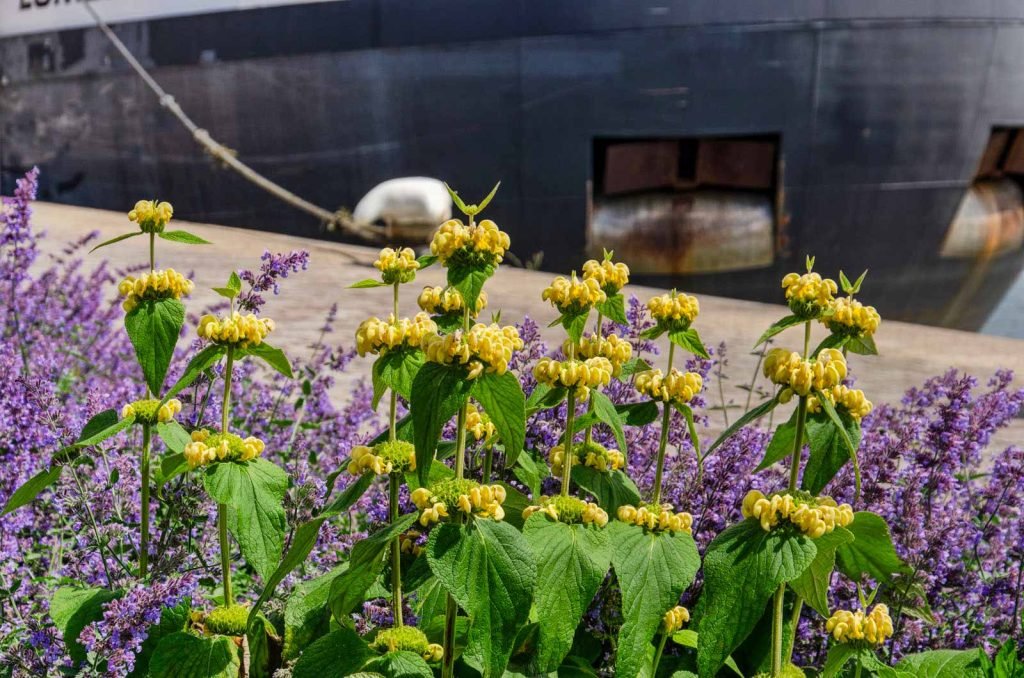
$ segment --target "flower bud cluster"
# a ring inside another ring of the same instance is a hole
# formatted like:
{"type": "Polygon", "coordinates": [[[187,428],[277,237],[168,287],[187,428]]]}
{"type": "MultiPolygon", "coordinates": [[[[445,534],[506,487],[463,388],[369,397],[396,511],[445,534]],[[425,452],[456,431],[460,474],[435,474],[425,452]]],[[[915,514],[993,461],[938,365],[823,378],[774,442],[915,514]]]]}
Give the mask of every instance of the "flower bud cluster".
{"type": "Polygon", "coordinates": [[[139,200],[128,214],[129,220],[138,224],[143,233],[161,233],[173,216],[173,206],[168,202],[145,200],[139,200]]]}
{"type": "Polygon", "coordinates": [[[632,345],[626,340],[616,335],[611,335],[607,337],[601,337],[597,335],[589,335],[583,338],[578,345],[574,345],[570,338],[563,342],[563,354],[585,359],[598,357],[607,359],[612,365],[612,376],[617,377],[621,371],[621,366],[632,358],[632,345]]]}
{"type": "Polygon", "coordinates": [[[414,252],[410,247],[396,250],[388,247],[382,249],[373,264],[381,273],[383,283],[391,285],[397,283],[408,283],[415,279],[416,271],[420,268],[420,264],[417,260],[414,252]]]}
{"type": "Polygon", "coordinates": [[[682,629],[683,625],[690,621],[690,615],[688,609],[682,606],[676,606],[666,612],[662,619],[661,630],[665,635],[671,635],[682,629]]]}
{"type": "Polygon", "coordinates": [[[370,647],[382,654],[399,651],[411,652],[422,657],[425,661],[432,662],[440,661],[443,657],[443,647],[435,643],[430,643],[424,632],[413,626],[397,626],[378,631],[370,647]]]}
{"type": "Polygon", "coordinates": [[[135,417],[136,422],[151,424],[171,422],[182,409],[182,402],[177,399],[170,399],[161,405],[158,399],[143,399],[124,405],[121,411],[121,418],[135,417]]]}
{"type": "Polygon", "coordinates": [[[506,372],[514,351],[521,349],[524,345],[515,326],[501,327],[495,324],[486,325],[478,322],[467,333],[460,330],[444,336],[433,334],[424,338],[422,345],[427,360],[443,364],[463,365],[469,368],[468,379],[474,379],[484,372],[502,374],[506,372]]]}
{"type": "Polygon", "coordinates": [[[790,273],[783,278],[782,285],[785,291],[785,297],[791,311],[799,317],[806,319],[817,318],[830,307],[838,290],[837,284],[832,279],[823,279],[818,273],[810,272],[804,274],[790,273]]]}
{"type": "Polygon", "coordinates": [[[581,400],[588,400],[590,389],[610,384],[613,367],[609,360],[601,357],[591,358],[584,361],[578,360],[568,360],[560,361],[545,357],[540,359],[533,369],[533,374],[536,380],[540,383],[559,388],[572,389],[574,396],[581,400]]]}
{"type": "Polygon", "coordinates": [[[354,476],[359,476],[369,470],[378,475],[387,475],[394,472],[399,473],[416,469],[415,447],[409,442],[398,440],[381,442],[372,447],[360,445],[353,447],[347,469],[348,473],[354,476]]]}
{"type": "MultiPolygon", "coordinates": [[[[581,464],[601,472],[608,472],[621,469],[625,466],[625,460],[623,454],[619,451],[614,449],[610,450],[595,442],[576,443],[573,447],[575,454],[573,464],[581,464]]],[[[552,447],[549,453],[549,459],[552,469],[552,473],[556,476],[563,474],[565,458],[565,450],[564,443],[552,447]]]]}
{"type": "Polygon", "coordinates": [[[585,262],[582,268],[584,280],[595,280],[608,297],[618,293],[629,281],[630,270],[625,263],[614,263],[607,259],[602,261],[592,260],[585,262]]]}
{"type": "Polygon", "coordinates": [[[400,541],[400,548],[402,553],[410,554],[415,557],[420,556],[424,548],[421,544],[423,534],[416,530],[410,530],[402,534],[400,541]]]}
{"type": "Polygon", "coordinates": [[[893,624],[886,605],[878,604],[867,614],[862,610],[853,611],[841,610],[836,611],[826,622],[826,631],[834,637],[836,641],[847,644],[857,643],[875,646],[880,646],[895,633],[893,624]]]}
{"type": "Polygon", "coordinates": [[[588,311],[596,305],[605,302],[608,298],[597,279],[591,278],[578,279],[574,271],[569,279],[560,275],[552,281],[551,285],[544,289],[542,293],[542,300],[548,301],[561,313],[567,315],[576,315],[588,311]]]}
{"type": "Polygon", "coordinates": [[[467,409],[467,415],[465,425],[466,429],[477,441],[486,440],[494,436],[496,432],[496,428],[488,415],[480,411],[473,403],[469,403],[467,409]]]}
{"type": "Polygon", "coordinates": [[[396,319],[393,313],[385,320],[375,317],[368,318],[359,325],[356,332],[356,347],[361,358],[368,353],[377,354],[404,347],[420,347],[425,338],[437,332],[437,326],[427,313],[420,312],[412,319],[404,318],[396,319]]]}
{"type": "Polygon", "coordinates": [[[451,261],[471,267],[494,266],[501,262],[510,245],[510,239],[507,233],[500,230],[492,220],[486,220],[466,226],[459,219],[451,219],[442,224],[433,237],[431,244],[431,253],[437,256],[442,265],[448,266],[451,261]]]}
{"type": "Polygon", "coordinates": [[[204,616],[203,621],[204,629],[211,634],[237,637],[245,635],[246,631],[249,608],[239,603],[227,606],[217,606],[204,616]]]}
{"type": "Polygon", "coordinates": [[[607,523],[609,518],[607,513],[596,504],[573,497],[560,495],[553,497],[541,496],[539,504],[528,506],[523,512],[523,518],[527,519],[535,513],[544,514],[553,520],[567,524],[576,524],[593,525],[597,527],[604,527],[607,523]]]}
{"type": "Polygon", "coordinates": [[[833,301],[830,307],[831,313],[821,318],[821,322],[834,334],[845,336],[864,337],[871,337],[879,327],[881,320],[880,313],[872,306],[866,306],[852,297],[841,297],[833,301]]]}
{"type": "Polygon", "coordinates": [[[847,375],[846,361],[841,351],[834,349],[823,349],[816,358],[806,360],[798,353],[781,348],[776,348],[769,351],[765,358],[763,367],[764,375],[774,383],[787,387],[780,395],[780,402],[786,403],[794,393],[799,396],[806,396],[813,390],[825,391],[841,384],[847,375]]]}
{"type": "Polygon", "coordinates": [[[213,433],[204,429],[198,429],[191,434],[191,441],[184,447],[183,454],[191,470],[215,462],[233,461],[244,462],[260,457],[265,447],[264,442],[254,437],[248,437],[244,439],[237,435],[230,433],[213,433]]]}
{"type": "Polygon", "coordinates": [[[411,493],[411,500],[421,512],[419,523],[426,527],[449,516],[451,511],[457,511],[480,518],[491,518],[499,522],[505,517],[502,505],[506,497],[506,490],[500,485],[483,485],[468,479],[449,479],[435,484],[429,488],[419,488],[411,493]]]}
{"type": "Polygon", "coordinates": [[[692,534],[692,515],[687,512],[675,512],[670,504],[657,505],[651,504],[638,507],[627,505],[619,507],[617,517],[620,521],[640,526],[652,531],[684,532],[688,534],[692,534]]]}
{"type": "MultiPolygon", "coordinates": [[[[456,288],[434,287],[429,286],[424,288],[417,300],[419,307],[424,311],[432,315],[461,315],[464,308],[464,301],[460,292],[456,288]]],[[[488,300],[486,292],[481,291],[477,299],[475,311],[470,312],[471,317],[476,317],[487,306],[488,300]]]]}
{"type": "Polygon", "coordinates": [[[759,520],[763,530],[769,531],[786,519],[806,535],[815,539],[832,532],[837,527],[846,527],[854,521],[854,513],[850,504],[837,505],[835,501],[828,497],[815,498],[809,495],[798,495],[783,493],[766,496],[758,490],[751,490],[745,497],[742,504],[742,515],[746,518],[754,518],[759,520]]]}
{"type": "Polygon", "coordinates": [[[251,313],[243,316],[240,312],[235,311],[229,316],[219,319],[212,315],[204,315],[200,320],[197,333],[199,337],[210,340],[216,344],[244,348],[261,344],[268,334],[276,328],[274,321],[268,318],[261,318],[251,313]]]}
{"type": "Polygon", "coordinates": [[[696,297],[672,290],[671,292],[651,298],[646,304],[654,320],[662,327],[670,331],[676,331],[688,329],[699,313],[699,303],[696,297]]]}
{"type": "Polygon", "coordinates": [[[681,372],[673,367],[666,378],[660,369],[647,370],[638,374],[635,380],[635,386],[640,393],[658,401],[665,402],[688,403],[703,389],[703,378],[698,372],[681,372]]]}
{"type": "Polygon", "coordinates": [[[118,285],[118,293],[125,298],[121,305],[125,312],[131,312],[142,300],[161,300],[170,298],[177,299],[191,294],[194,288],[193,282],[174,270],[169,269],[143,273],[139,276],[127,276],[118,285]]]}
{"type": "MultiPolygon", "coordinates": [[[[863,391],[859,389],[852,389],[842,384],[822,392],[832,405],[844,409],[856,420],[860,420],[872,411],[874,405],[865,396],[863,391]]],[[[814,413],[822,410],[817,396],[810,396],[807,401],[808,411],[814,413]]]]}

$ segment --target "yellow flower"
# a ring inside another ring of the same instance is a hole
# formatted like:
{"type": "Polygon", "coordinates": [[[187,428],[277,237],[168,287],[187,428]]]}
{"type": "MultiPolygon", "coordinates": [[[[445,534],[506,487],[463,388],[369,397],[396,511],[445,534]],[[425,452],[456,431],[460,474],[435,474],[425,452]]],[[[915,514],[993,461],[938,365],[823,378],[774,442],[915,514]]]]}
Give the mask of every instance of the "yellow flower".
{"type": "Polygon", "coordinates": [[[494,425],[488,416],[480,411],[474,404],[469,403],[467,409],[467,416],[465,426],[467,431],[472,434],[475,440],[479,441],[488,439],[495,435],[496,429],[494,425]]]}
{"type": "Polygon", "coordinates": [[[161,300],[170,298],[177,299],[191,294],[194,288],[194,283],[173,269],[167,269],[143,273],[137,277],[133,276],[127,276],[118,284],[118,292],[123,297],[122,308],[127,312],[133,311],[142,300],[161,300]]]}
{"type": "Polygon", "coordinates": [[[878,604],[867,614],[862,610],[851,611],[843,610],[837,610],[826,622],[826,632],[832,635],[837,642],[848,644],[862,644],[877,647],[882,645],[894,632],[893,624],[886,605],[878,604]]]}
{"type": "Polygon", "coordinates": [[[431,253],[437,256],[442,265],[447,266],[453,261],[465,266],[476,268],[496,265],[501,262],[510,245],[510,239],[507,233],[500,231],[494,221],[486,220],[466,226],[459,219],[452,219],[442,224],[433,237],[431,244],[431,253]]]}
{"type": "MultiPolygon", "coordinates": [[[[582,464],[601,472],[609,472],[621,469],[625,466],[624,456],[619,450],[606,448],[598,443],[592,441],[590,442],[576,443],[573,447],[575,454],[573,464],[582,464]]],[[[565,450],[564,443],[553,446],[549,452],[549,460],[551,464],[553,474],[559,476],[563,473],[565,460],[565,450]]]]}
{"type": "Polygon", "coordinates": [[[138,224],[143,233],[161,233],[173,216],[173,206],[168,202],[140,200],[128,214],[129,220],[138,224]]]}
{"type": "Polygon", "coordinates": [[[419,521],[422,526],[426,527],[449,516],[451,510],[456,510],[468,515],[480,518],[488,518],[498,521],[502,520],[505,514],[502,505],[506,498],[506,490],[500,485],[483,485],[468,479],[448,479],[434,484],[429,488],[419,488],[411,493],[411,500],[421,512],[419,521]]]}
{"type": "Polygon", "coordinates": [[[686,330],[699,314],[699,303],[696,297],[680,293],[673,288],[672,292],[651,298],[647,303],[648,308],[658,325],[670,331],[686,330]]]}
{"type": "Polygon", "coordinates": [[[200,338],[207,339],[218,345],[233,346],[244,348],[261,344],[267,335],[276,328],[274,321],[268,318],[261,318],[251,313],[244,316],[235,310],[229,316],[219,319],[212,315],[205,315],[200,320],[197,333],[200,338]]]}
{"type": "Polygon", "coordinates": [[[397,283],[408,283],[415,279],[416,271],[420,268],[420,264],[417,260],[414,252],[410,247],[397,250],[387,247],[381,250],[373,265],[381,272],[383,282],[390,285],[397,283]]]}
{"type": "Polygon", "coordinates": [[[854,521],[854,514],[851,506],[847,504],[837,505],[835,501],[828,497],[820,497],[816,499],[808,495],[795,495],[783,493],[766,496],[758,490],[751,490],[745,497],[742,504],[742,513],[745,518],[753,518],[759,521],[763,530],[769,531],[783,520],[787,520],[808,536],[815,539],[833,531],[837,526],[846,527],[854,521]]]}
{"type": "Polygon", "coordinates": [[[841,351],[834,349],[823,349],[816,358],[804,360],[800,354],[780,348],[776,348],[769,351],[765,358],[763,367],[764,375],[774,383],[788,388],[800,396],[806,396],[813,390],[825,391],[841,384],[847,373],[846,361],[841,351]]]}
{"type": "Polygon", "coordinates": [[[541,496],[538,504],[529,506],[523,511],[523,519],[527,519],[536,512],[547,516],[552,520],[568,524],[574,524],[593,525],[600,528],[606,526],[608,521],[608,514],[596,504],[591,502],[587,502],[574,497],[560,495],[555,497],[541,496]]]}
{"type": "Polygon", "coordinates": [[[632,345],[626,340],[616,335],[611,335],[607,337],[601,337],[597,335],[588,335],[582,339],[578,345],[574,345],[571,339],[567,339],[563,344],[563,354],[568,355],[573,355],[578,358],[588,358],[603,357],[610,361],[612,368],[612,376],[617,377],[623,364],[630,360],[632,356],[632,345]]]}
{"type": "Polygon", "coordinates": [[[419,543],[422,534],[415,530],[409,530],[401,535],[400,546],[401,552],[413,555],[415,558],[422,554],[423,548],[419,543]]]}
{"type": "Polygon", "coordinates": [[[581,400],[588,400],[590,389],[610,384],[613,365],[608,359],[601,357],[589,358],[585,361],[575,360],[559,361],[546,357],[540,359],[533,369],[533,374],[538,383],[542,383],[555,388],[572,389],[574,395],[581,400]]]}
{"type": "Polygon", "coordinates": [[[191,441],[184,447],[183,454],[191,470],[210,463],[230,461],[246,462],[259,457],[265,449],[265,444],[260,439],[253,437],[242,438],[232,433],[213,433],[204,429],[198,429],[191,434],[191,441]]]}
{"type": "Polygon", "coordinates": [[[873,306],[866,306],[851,297],[841,297],[833,301],[830,307],[832,313],[824,316],[819,319],[833,334],[858,337],[871,337],[880,326],[881,316],[873,306]]]}
{"type": "Polygon", "coordinates": [[[133,415],[137,422],[150,424],[171,422],[182,409],[182,403],[177,399],[170,399],[161,406],[159,400],[153,399],[145,399],[126,404],[121,411],[121,418],[126,418],[133,415]]]}
{"type": "Polygon", "coordinates": [[[570,315],[576,315],[590,310],[594,306],[607,300],[607,296],[596,279],[590,278],[578,279],[574,271],[569,279],[558,275],[542,293],[542,300],[548,301],[563,314],[570,315]]]}
{"type": "Polygon", "coordinates": [[[360,324],[356,332],[356,345],[358,354],[362,357],[369,353],[376,354],[399,348],[410,347],[414,348],[421,347],[424,339],[437,332],[437,325],[426,313],[420,312],[413,319],[403,318],[396,320],[393,313],[385,320],[375,317],[371,317],[360,324]]]}
{"type": "Polygon", "coordinates": [[[666,635],[671,635],[682,629],[684,624],[690,621],[690,615],[688,609],[682,606],[675,606],[664,614],[661,626],[661,631],[666,635]]]}
{"type": "Polygon", "coordinates": [[[460,330],[447,335],[430,334],[423,339],[422,346],[427,360],[441,364],[462,365],[468,368],[468,378],[472,379],[484,372],[502,374],[506,372],[514,351],[521,349],[524,345],[515,326],[501,327],[495,324],[486,325],[478,322],[467,333],[460,330]]]}
{"type": "Polygon", "coordinates": [[[635,386],[639,392],[655,400],[665,402],[688,403],[703,389],[703,378],[699,373],[691,372],[684,373],[672,367],[667,377],[658,369],[647,370],[638,374],[635,381],[635,386]]]}
{"type": "MultiPolygon", "coordinates": [[[[826,398],[835,406],[846,410],[855,420],[859,421],[873,410],[873,404],[865,396],[863,391],[859,389],[851,389],[844,385],[837,385],[828,390],[822,391],[826,398]]],[[[822,409],[817,396],[810,396],[807,401],[808,411],[815,413],[822,409]]]]}
{"type": "Polygon", "coordinates": [[[584,280],[591,279],[595,280],[608,297],[616,294],[628,283],[630,272],[628,266],[623,263],[614,263],[608,259],[602,261],[590,260],[584,263],[582,268],[584,280]]]}
{"type": "Polygon", "coordinates": [[[350,453],[350,461],[347,467],[348,473],[354,476],[359,476],[367,471],[371,471],[377,475],[387,475],[393,472],[404,472],[416,469],[415,446],[405,441],[397,440],[382,442],[373,447],[363,446],[355,446],[350,453]]]}
{"type": "MultiPolygon", "coordinates": [[[[432,287],[424,287],[417,300],[419,307],[424,311],[432,315],[462,314],[464,303],[461,293],[456,288],[432,287]]],[[[487,294],[482,290],[478,297],[475,311],[471,313],[471,317],[476,317],[487,305],[487,294]]]]}
{"type": "Polygon", "coordinates": [[[782,286],[785,291],[785,297],[791,311],[796,315],[802,318],[809,319],[817,318],[833,303],[834,297],[838,290],[837,284],[832,279],[823,279],[818,273],[809,272],[802,275],[795,273],[789,273],[782,279],[782,286]]]}
{"type": "Polygon", "coordinates": [[[684,532],[688,534],[692,534],[692,515],[687,512],[675,512],[670,504],[657,505],[651,504],[638,507],[627,505],[619,507],[617,517],[620,521],[639,526],[651,531],[684,532]]]}

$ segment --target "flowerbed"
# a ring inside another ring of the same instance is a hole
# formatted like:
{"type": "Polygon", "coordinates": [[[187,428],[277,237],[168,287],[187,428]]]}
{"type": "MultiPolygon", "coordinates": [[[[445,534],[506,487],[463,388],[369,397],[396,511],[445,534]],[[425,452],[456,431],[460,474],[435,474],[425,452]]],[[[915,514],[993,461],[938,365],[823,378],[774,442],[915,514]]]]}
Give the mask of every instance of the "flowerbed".
{"type": "MultiPolygon", "coordinates": [[[[609,260],[589,262],[580,276],[558,279],[544,293],[567,336],[563,346],[545,347],[533,320],[487,325],[484,285],[510,244],[495,223],[475,218],[483,208],[457,202],[468,220],[442,226],[429,258],[385,249],[378,275],[356,287],[394,287],[395,316],[363,323],[352,350],[334,342],[330,318],[303,358],[273,349],[272,305],[263,296],[308,265],[306,253],[266,254],[257,271],[226,272],[221,306],[186,316],[187,276],[146,266],[115,274],[104,265],[85,273],[81,262],[92,235],[43,266],[29,220],[36,174],[29,173],[5,208],[0,235],[4,338],[0,351],[2,462],[0,536],[0,670],[15,675],[451,675],[547,675],[801,675],[1020,675],[1013,654],[1021,635],[1024,529],[1024,451],[984,451],[993,432],[1019,413],[1024,397],[1007,372],[994,375],[981,389],[973,377],[951,372],[909,391],[901,403],[872,407],[853,386],[855,371],[871,369],[875,316],[853,299],[863,281],[840,280],[844,290],[809,271],[783,281],[792,312],[758,342],[765,369],[748,412],[717,442],[707,436],[707,417],[721,415],[709,387],[727,371],[726,347],[704,348],[696,299],[673,293],[644,304],[623,294],[629,270],[609,260]],[[327,393],[358,352],[375,360],[373,377],[340,406],[327,393]],[[406,294],[419,267],[446,265],[450,287],[406,294]],[[770,349],[783,329],[813,328],[816,340],[793,352],[770,349]],[[415,297],[423,315],[398,321],[415,297]],[[658,355],[653,339],[669,337],[669,355],[658,355]]],[[[166,227],[172,215],[167,203],[140,203],[131,214],[139,235],[159,245],[160,260],[183,261],[201,239],[166,227]]]]}

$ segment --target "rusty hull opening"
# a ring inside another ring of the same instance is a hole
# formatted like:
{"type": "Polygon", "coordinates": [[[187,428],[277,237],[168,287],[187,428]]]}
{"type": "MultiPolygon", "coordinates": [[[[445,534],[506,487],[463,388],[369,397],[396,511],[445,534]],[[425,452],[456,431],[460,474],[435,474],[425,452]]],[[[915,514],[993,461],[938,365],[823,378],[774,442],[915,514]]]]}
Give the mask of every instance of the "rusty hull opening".
{"type": "Polygon", "coordinates": [[[596,138],[593,143],[593,203],[588,228],[588,251],[598,256],[603,248],[611,249],[638,274],[671,275],[726,272],[771,266],[774,258],[776,201],[778,197],[780,138],[777,134],[735,137],[646,138],[642,139],[596,138]]]}

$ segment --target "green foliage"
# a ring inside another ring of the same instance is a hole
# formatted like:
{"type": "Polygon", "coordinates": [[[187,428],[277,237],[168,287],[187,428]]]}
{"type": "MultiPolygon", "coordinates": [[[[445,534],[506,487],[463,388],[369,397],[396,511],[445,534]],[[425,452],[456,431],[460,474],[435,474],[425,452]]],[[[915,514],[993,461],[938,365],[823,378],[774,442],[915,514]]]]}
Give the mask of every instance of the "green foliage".
{"type": "Polygon", "coordinates": [[[56,482],[60,477],[63,467],[59,465],[38,472],[12,493],[5,505],[2,514],[7,514],[32,502],[41,493],[56,482]]]}
{"type": "Polygon", "coordinates": [[[844,528],[837,526],[833,531],[813,540],[817,552],[809,567],[798,577],[790,582],[791,588],[799,595],[816,611],[825,618],[829,617],[828,593],[835,564],[837,548],[854,540],[853,534],[844,528]]]}
{"type": "Polygon", "coordinates": [[[710,357],[696,329],[691,327],[685,330],[673,331],[669,333],[669,339],[672,343],[697,356],[706,359],[710,357]]]}
{"type": "Polygon", "coordinates": [[[578,313],[567,313],[561,315],[548,326],[555,326],[560,324],[565,330],[570,340],[575,344],[579,343],[585,330],[586,325],[589,314],[589,310],[578,313]]]}
{"type": "Polygon", "coordinates": [[[371,278],[367,278],[359,281],[348,286],[351,289],[366,289],[382,287],[390,287],[391,285],[380,280],[371,278]]]}
{"type": "Polygon", "coordinates": [[[1012,639],[1006,641],[997,652],[994,659],[990,659],[983,651],[979,652],[980,666],[986,678],[1018,678],[1024,675],[1024,662],[1018,656],[1016,644],[1012,639]]]}
{"type": "Polygon", "coordinates": [[[811,452],[804,468],[801,485],[803,489],[817,496],[851,458],[847,440],[855,450],[859,447],[861,436],[860,423],[844,410],[836,410],[837,417],[842,426],[842,430],[826,412],[813,413],[807,416],[806,431],[811,452]]]}
{"type": "Polygon", "coordinates": [[[134,231],[132,232],[120,235],[103,242],[97,245],[90,250],[91,253],[99,249],[116,243],[137,236],[143,235],[143,231],[134,231]]]}
{"type": "Polygon", "coordinates": [[[731,424],[707,450],[706,456],[710,456],[719,446],[730,438],[738,431],[770,413],[779,403],[777,394],[771,399],[750,410],[743,415],[731,424]]]}
{"type": "Polygon", "coordinates": [[[424,355],[419,349],[407,348],[386,351],[374,361],[372,369],[373,396],[372,407],[376,409],[382,396],[389,388],[397,394],[408,400],[411,396],[413,382],[416,375],[424,363],[424,355]]]}
{"type": "Polygon", "coordinates": [[[592,399],[595,413],[599,421],[609,426],[614,436],[620,452],[628,459],[627,446],[623,429],[622,417],[616,409],[614,404],[609,397],[597,389],[593,389],[590,394],[590,398],[592,399]]]}
{"type": "Polygon", "coordinates": [[[854,535],[854,541],[839,546],[836,552],[838,566],[841,572],[855,582],[860,582],[865,575],[878,582],[891,583],[893,575],[907,572],[908,568],[895,551],[888,526],[882,517],[872,512],[862,511],[854,513],[854,521],[846,528],[854,535]]]}
{"type": "Polygon", "coordinates": [[[458,290],[462,296],[465,304],[471,309],[476,307],[477,301],[485,283],[495,272],[494,266],[489,264],[481,265],[470,265],[461,261],[449,261],[447,272],[447,281],[450,286],[458,290]]]}
{"type": "Polygon", "coordinates": [[[795,409],[789,420],[777,427],[768,445],[765,450],[763,458],[755,470],[755,473],[768,468],[782,460],[791,457],[795,443],[798,412],[795,409]]]}
{"type": "Polygon", "coordinates": [[[238,604],[227,606],[219,606],[210,611],[205,618],[205,627],[208,633],[233,636],[240,636],[246,634],[249,611],[245,606],[238,604]]]}
{"type": "Polygon", "coordinates": [[[904,656],[896,666],[897,670],[905,671],[916,678],[981,678],[986,675],[982,667],[981,657],[982,653],[978,649],[968,650],[956,650],[944,649],[927,651],[915,654],[904,656]]]}
{"type": "Polygon", "coordinates": [[[133,309],[125,315],[125,328],[135,350],[136,356],[150,391],[155,394],[160,393],[173,355],[175,346],[184,323],[185,310],[183,305],[179,300],[169,298],[160,300],[143,300],[133,309]]]}
{"type": "Polygon", "coordinates": [[[213,288],[214,292],[223,297],[230,299],[236,298],[241,292],[242,286],[242,282],[237,272],[232,271],[229,276],[227,283],[224,287],[213,288]]]}
{"type": "Polygon", "coordinates": [[[180,377],[164,395],[161,401],[161,405],[189,386],[202,374],[214,366],[225,354],[224,347],[217,345],[210,345],[199,352],[191,359],[180,377]]]}
{"type": "Polygon", "coordinates": [[[801,324],[808,321],[806,319],[793,315],[789,315],[773,323],[759,338],[753,347],[755,349],[776,335],[787,329],[801,324]]]}
{"type": "Polygon", "coordinates": [[[242,664],[239,648],[231,638],[225,636],[207,637],[198,637],[184,630],[165,636],[159,643],[150,661],[149,678],[237,678],[242,664]]]}
{"type": "Polygon", "coordinates": [[[584,490],[594,496],[595,500],[610,516],[614,516],[619,507],[623,505],[638,505],[640,501],[640,493],[632,479],[626,474],[620,470],[604,472],[579,464],[574,464],[571,471],[572,481],[584,490]]]}
{"type": "Polygon", "coordinates": [[[623,294],[615,294],[607,297],[606,301],[599,303],[596,307],[599,312],[606,318],[620,325],[624,326],[628,324],[628,320],[625,311],[625,302],[623,294]]]}
{"type": "Polygon", "coordinates": [[[364,665],[363,670],[370,674],[379,674],[388,678],[433,678],[434,674],[424,659],[420,656],[408,651],[394,651],[380,657],[372,659],[364,665]]]}
{"type": "MultiPolygon", "coordinates": [[[[834,425],[836,433],[849,454],[849,458],[852,460],[855,477],[855,496],[859,498],[861,486],[860,468],[857,453],[859,442],[860,425],[851,417],[848,421],[844,421],[835,408],[831,401],[820,391],[816,390],[815,394],[822,408],[834,425]],[[857,435],[856,444],[850,434],[855,431],[857,435]]],[[[820,480],[827,472],[822,473],[817,468],[815,480],[820,480]]]]}
{"type": "Polygon", "coordinates": [[[155,650],[164,637],[185,630],[189,621],[191,607],[188,601],[183,601],[173,607],[165,607],[161,610],[161,614],[159,622],[148,627],[146,631],[147,635],[136,658],[134,669],[129,678],[140,678],[148,675],[150,660],[155,650]]]}
{"type": "Polygon", "coordinates": [[[437,363],[429,362],[422,366],[413,382],[411,394],[411,405],[416,453],[417,471],[421,484],[425,484],[428,477],[442,428],[456,413],[469,396],[473,385],[465,379],[465,372],[462,368],[442,365],[437,363]]]}
{"type": "Polygon", "coordinates": [[[271,345],[264,341],[256,345],[238,350],[235,355],[236,358],[242,358],[250,356],[258,358],[276,371],[289,379],[294,378],[292,367],[286,355],[282,350],[271,345]]]}
{"type": "Polygon", "coordinates": [[[61,634],[71,657],[77,664],[85,661],[87,657],[86,649],[78,640],[78,636],[87,625],[102,618],[103,604],[120,597],[121,593],[100,588],[82,588],[69,586],[57,588],[50,602],[50,615],[61,634]]]}
{"type": "Polygon", "coordinates": [[[327,604],[332,581],[349,566],[346,563],[310,581],[304,582],[295,587],[287,598],[284,613],[284,633],[282,651],[282,658],[286,661],[293,660],[314,640],[328,632],[331,614],[327,604]]]}
{"type": "Polygon", "coordinates": [[[514,463],[522,450],[525,439],[526,409],[526,399],[518,379],[513,373],[507,372],[501,375],[493,373],[483,373],[472,383],[472,395],[480,404],[493,423],[504,446],[507,463],[514,463]]]}
{"type": "Polygon", "coordinates": [[[210,242],[202,238],[187,231],[181,230],[175,230],[173,231],[163,231],[158,233],[157,236],[164,240],[186,244],[200,245],[205,244],[211,244],[210,242]]]}

